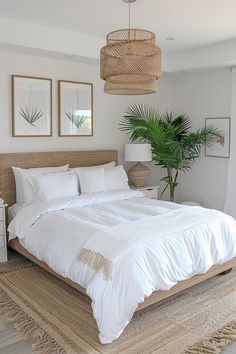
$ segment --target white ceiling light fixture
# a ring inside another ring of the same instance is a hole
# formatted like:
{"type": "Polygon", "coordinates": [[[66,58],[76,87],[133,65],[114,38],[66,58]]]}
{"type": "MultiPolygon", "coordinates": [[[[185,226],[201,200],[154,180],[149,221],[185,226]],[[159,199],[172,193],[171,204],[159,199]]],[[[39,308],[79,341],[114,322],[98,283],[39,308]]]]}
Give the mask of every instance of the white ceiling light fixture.
{"type": "Polygon", "coordinates": [[[155,34],[147,30],[139,29],[134,29],[130,27],[130,4],[137,0],[122,0],[129,4],[129,28],[114,31],[108,34],[106,38],[106,46],[101,49],[100,54],[100,76],[105,81],[104,90],[105,93],[117,95],[141,95],[153,93],[157,92],[157,81],[161,74],[161,49],[155,45],[155,34]]]}

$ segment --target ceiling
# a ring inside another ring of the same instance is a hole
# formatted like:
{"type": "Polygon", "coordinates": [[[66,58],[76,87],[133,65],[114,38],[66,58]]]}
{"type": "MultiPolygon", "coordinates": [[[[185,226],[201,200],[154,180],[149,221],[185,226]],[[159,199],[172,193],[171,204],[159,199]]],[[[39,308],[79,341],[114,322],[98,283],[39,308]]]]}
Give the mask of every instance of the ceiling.
{"type": "MultiPolygon", "coordinates": [[[[131,4],[131,23],[133,27],[144,28],[154,31],[157,35],[157,40],[158,44],[165,52],[170,53],[193,49],[229,40],[236,38],[236,22],[235,18],[236,10],[236,0],[139,0],[135,3],[131,4]],[[167,37],[173,37],[175,40],[166,40],[167,37]]],[[[110,31],[127,26],[128,22],[128,5],[119,0],[8,0],[0,0],[0,17],[5,17],[11,19],[74,32],[81,33],[91,36],[105,39],[105,35],[110,31]]]]}

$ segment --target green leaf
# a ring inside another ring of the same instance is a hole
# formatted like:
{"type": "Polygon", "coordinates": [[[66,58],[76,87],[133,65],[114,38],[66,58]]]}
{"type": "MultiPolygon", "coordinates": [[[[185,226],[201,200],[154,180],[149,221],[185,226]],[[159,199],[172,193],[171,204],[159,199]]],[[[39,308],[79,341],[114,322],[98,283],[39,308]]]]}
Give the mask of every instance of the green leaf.
{"type": "Polygon", "coordinates": [[[36,108],[32,108],[30,109],[26,106],[24,110],[21,106],[18,113],[32,126],[35,127],[35,125],[34,123],[40,119],[43,116],[44,112],[36,108]]]}
{"type": "Polygon", "coordinates": [[[84,123],[87,117],[85,116],[80,116],[77,114],[65,112],[65,113],[67,117],[78,129],[81,128],[81,127],[84,123]]]}
{"type": "Polygon", "coordinates": [[[174,117],[173,112],[162,114],[158,110],[142,105],[131,105],[126,111],[120,123],[120,130],[129,134],[131,141],[142,142],[151,142],[153,159],[157,164],[171,172],[167,176],[162,179],[169,185],[176,187],[179,171],[186,172],[191,169],[192,164],[200,154],[203,147],[217,143],[224,144],[222,132],[212,125],[205,128],[199,129],[193,132],[190,117],[184,114],[174,117]]]}

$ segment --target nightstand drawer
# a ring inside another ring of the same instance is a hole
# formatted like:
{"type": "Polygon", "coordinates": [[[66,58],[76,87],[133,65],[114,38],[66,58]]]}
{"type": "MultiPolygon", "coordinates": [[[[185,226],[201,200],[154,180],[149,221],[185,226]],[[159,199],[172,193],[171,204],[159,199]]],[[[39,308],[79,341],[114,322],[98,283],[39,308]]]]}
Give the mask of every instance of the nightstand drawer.
{"type": "Polygon", "coordinates": [[[0,220],[0,235],[5,235],[5,224],[3,220],[0,220]]]}
{"type": "Polygon", "coordinates": [[[155,199],[159,198],[158,197],[158,190],[155,188],[151,189],[146,189],[141,191],[145,194],[145,197],[155,199]]]}
{"type": "Polygon", "coordinates": [[[5,228],[4,221],[2,220],[0,220],[0,238],[1,236],[1,235],[5,235],[5,228]]]}
{"type": "Polygon", "coordinates": [[[4,220],[5,218],[5,208],[1,207],[0,208],[0,221],[4,220]]]}
{"type": "Polygon", "coordinates": [[[144,195],[146,198],[157,199],[158,199],[158,196],[159,186],[151,186],[153,185],[141,187],[136,187],[131,185],[131,189],[141,191],[144,195]]]}
{"type": "Polygon", "coordinates": [[[5,236],[1,235],[0,236],[0,248],[5,248],[6,247],[5,240],[5,236]]]}
{"type": "Polygon", "coordinates": [[[7,207],[6,203],[5,205],[1,204],[0,209],[0,262],[6,262],[7,260],[7,248],[6,233],[5,224],[6,226],[5,219],[5,207],[7,207]]]}

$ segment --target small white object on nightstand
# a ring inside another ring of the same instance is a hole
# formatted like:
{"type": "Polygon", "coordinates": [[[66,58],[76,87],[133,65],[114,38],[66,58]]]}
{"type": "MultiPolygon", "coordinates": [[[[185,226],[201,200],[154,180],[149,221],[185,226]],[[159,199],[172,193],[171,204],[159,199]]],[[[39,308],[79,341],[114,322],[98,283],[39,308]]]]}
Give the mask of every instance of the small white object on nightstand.
{"type": "Polygon", "coordinates": [[[153,186],[137,187],[131,186],[131,189],[136,190],[138,190],[144,193],[146,198],[157,199],[158,199],[158,192],[160,187],[158,186],[153,186]]]}
{"type": "Polygon", "coordinates": [[[7,247],[6,230],[6,224],[5,213],[5,209],[7,206],[6,204],[2,204],[1,202],[0,207],[0,262],[6,262],[7,260],[7,247]]]}

